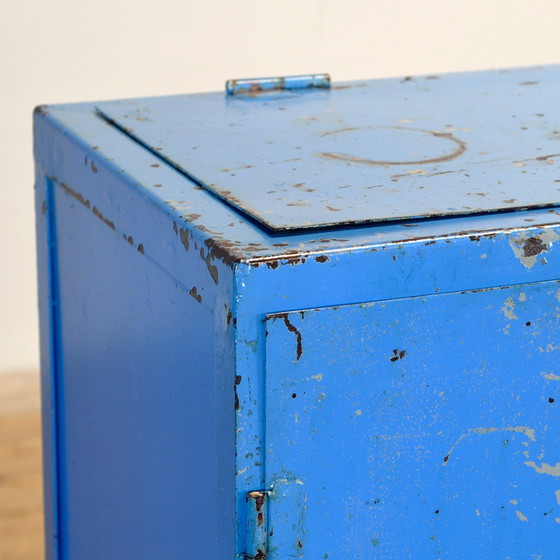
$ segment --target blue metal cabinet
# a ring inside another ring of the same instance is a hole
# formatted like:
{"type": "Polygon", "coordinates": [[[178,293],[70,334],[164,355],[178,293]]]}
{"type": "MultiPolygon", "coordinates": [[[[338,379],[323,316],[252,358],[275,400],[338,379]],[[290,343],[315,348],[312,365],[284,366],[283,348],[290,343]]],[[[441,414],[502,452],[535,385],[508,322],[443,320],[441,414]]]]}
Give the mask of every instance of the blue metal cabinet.
{"type": "Polygon", "coordinates": [[[44,107],[35,110],[35,143],[44,435],[47,555],[49,560],[184,559],[315,560],[558,559],[560,531],[560,105],[557,100],[560,66],[543,68],[384,80],[330,85],[324,76],[228,83],[228,95],[218,93],[44,107]]]}

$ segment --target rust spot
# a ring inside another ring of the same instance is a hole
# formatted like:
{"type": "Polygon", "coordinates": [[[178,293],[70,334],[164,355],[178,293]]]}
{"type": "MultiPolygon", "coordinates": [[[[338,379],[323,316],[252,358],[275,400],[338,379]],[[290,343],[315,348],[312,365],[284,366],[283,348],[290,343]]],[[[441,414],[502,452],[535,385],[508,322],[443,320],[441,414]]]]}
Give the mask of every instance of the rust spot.
{"type": "Polygon", "coordinates": [[[154,184],[153,187],[156,188],[161,188],[162,186],[162,184],[154,184]]]}
{"type": "Polygon", "coordinates": [[[98,172],[98,169],[93,161],[91,161],[91,169],[94,174],[98,172]]]}
{"type": "Polygon", "coordinates": [[[34,108],[34,114],[46,116],[48,114],[47,107],[49,106],[45,105],[40,105],[34,108]]]}
{"type": "Polygon", "coordinates": [[[537,255],[544,251],[548,251],[547,245],[539,237],[533,237],[528,239],[524,242],[522,246],[524,257],[529,257],[537,255]]]}
{"type": "Polygon", "coordinates": [[[391,362],[395,362],[401,359],[403,359],[406,354],[406,350],[403,350],[399,351],[398,349],[394,349],[393,351],[393,355],[390,359],[391,362]]]}
{"type": "Polygon", "coordinates": [[[198,292],[196,287],[194,287],[189,291],[189,295],[190,295],[200,303],[201,303],[202,299],[201,295],[198,292]]]}
{"type": "Polygon", "coordinates": [[[176,223],[177,222],[173,222],[173,228],[176,234],[178,234],[178,227],[176,223]]]}
{"type": "Polygon", "coordinates": [[[258,549],[258,551],[256,555],[254,556],[254,560],[266,560],[266,553],[264,552],[260,549],[258,549]]]}
{"type": "Polygon", "coordinates": [[[315,256],[315,261],[320,263],[324,263],[330,260],[326,255],[320,255],[316,257],[315,256]]]}
{"type": "MultiPolygon", "coordinates": [[[[210,238],[205,241],[206,248],[207,247],[212,258],[220,260],[226,264],[231,265],[240,261],[243,257],[242,253],[234,248],[238,242],[233,243],[219,239],[210,238]]],[[[217,236],[221,236],[221,234],[214,234],[217,236]]]]}
{"type": "Polygon", "coordinates": [[[134,241],[132,236],[127,236],[124,234],[123,233],[123,237],[130,245],[134,245],[134,241]]]}
{"type": "Polygon", "coordinates": [[[62,182],[60,185],[62,189],[76,200],[86,208],[90,210],[90,201],[84,198],[82,194],[74,190],[64,183],[62,182]]]}
{"type": "Polygon", "coordinates": [[[115,230],[115,226],[113,222],[106,218],[104,216],[99,210],[98,208],[94,206],[92,210],[93,214],[99,219],[106,225],[112,229],[115,230]]]}
{"type": "Polygon", "coordinates": [[[264,504],[264,494],[261,492],[257,492],[255,497],[255,504],[257,512],[260,512],[264,504]]]}
{"type": "Polygon", "coordinates": [[[46,215],[47,211],[47,204],[46,200],[43,200],[41,206],[41,211],[42,215],[46,215]]]}
{"type": "Polygon", "coordinates": [[[207,266],[209,272],[211,276],[215,283],[216,284],[218,284],[219,277],[218,276],[218,270],[216,266],[212,264],[211,263],[210,261],[212,257],[210,251],[204,260],[207,266]]]}
{"type": "Polygon", "coordinates": [[[273,269],[277,269],[279,265],[278,261],[277,260],[273,260],[271,261],[266,261],[266,263],[267,267],[273,269]]]}
{"type": "Polygon", "coordinates": [[[143,254],[145,253],[143,244],[139,244],[137,248],[138,252],[141,252],[139,253],[143,254]]]}
{"type": "Polygon", "coordinates": [[[230,311],[229,310],[226,317],[226,321],[228,325],[231,323],[232,317],[232,312],[230,311]]]}
{"type": "Polygon", "coordinates": [[[149,166],[155,168],[160,167],[161,166],[157,163],[154,163],[149,166]]]}
{"type": "Polygon", "coordinates": [[[525,86],[529,86],[536,85],[540,82],[536,81],[524,81],[526,82],[522,82],[518,85],[525,86]]]}
{"type": "Polygon", "coordinates": [[[190,222],[193,221],[198,220],[196,219],[200,218],[200,214],[194,213],[190,213],[185,216],[186,221],[190,222]]]}
{"type": "Polygon", "coordinates": [[[302,341],[302,336],[298,329],[289,321],[288,313],[284,313],[277,315],[283,318],[284,323],[289,331],[296,335],[297,344],[296,355],[296,362],[299,362],[303,352],[302,341]]]}
{"type": "MultiPolygon", "coordinates": [[[[235,400],[235,410],[238,410],[240,406],[239,400],[237,392],[237,386],[241,384],[242,378],[240,375],[236,375],[235,378],[234,390],[235,400]]],[[[248,500],[248,495],[247,498],[248,500]]]]}
{"type": "Polygon", "coordinates": [[[184,229],[181,228],[179,234],[180,232],[180,235],[181,241],[184,247],[185,251],[189,251],[189,234],[188,230],[184,229]]]}
{"type": "Polygon", "coordinates": [[[259,527],[263,524],[264,520],[264,517],[262,512],[259,512],[257,516],[257,526],[259,526],[259,527]]]}

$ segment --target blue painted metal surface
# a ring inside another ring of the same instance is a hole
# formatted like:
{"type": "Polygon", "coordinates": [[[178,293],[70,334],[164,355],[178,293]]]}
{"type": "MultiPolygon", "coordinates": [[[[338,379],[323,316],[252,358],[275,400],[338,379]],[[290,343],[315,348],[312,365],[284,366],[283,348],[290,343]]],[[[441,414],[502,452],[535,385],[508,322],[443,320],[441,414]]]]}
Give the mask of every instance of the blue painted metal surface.
{"type": "Polygon", "coordinates": [[[560,155],[558,126],[560,111],[556,93],[560,66],[519,72],[487,72],[398,80],[382,80],[336,85],[329,90],[307,89],[278,92],[270,97],[225,96],[221,94],[186,95],[167,98],[108,102],[97,105],[103,115],[217,196],[275,231],[358,223],[491,212],[560,204],[560,155]]]}
{"type": "MultiPolygon", "coordinates": [[[[268,560],[302,559],[495,558],[555,560],[560,517],[558,499],[558,316],[560,214],[556,208],[509,211],[516,204],[504,202],[498,213],[468,215],[347,225],[346,217],[325,230],[325,208],[306,214],[311,227],[294,233],[283,217],[276,233],[226,202],[199,180],[197,166],[214,149],[215,166],[255,165],[266,181],[287,181],[279,152],[256,152],[239,141],[237,156],[224,148],[217,123],[237,111],[242,122],[265,117],[260,100],[235,96],[232,105],[214,93],[188,97],[200,110],[168,119],[185,99],[138,100],[139,114],[130,127],[101,118],[94,103],[38,108],[35,119],[36,188],[40,284],[47,551],[49,560],[206,557],[212,559],[255,557],[265,544],[268,560]],[[137,119],[151,118],[165,144],[135,138],[137,119]],[[176,162],[172,152],[192,145],[195,136],[205,145],[206,156],[176,162]],[[246,495],[267,495],[263,524],[246,495]]],[[[381,82],[362,87],[334,86],[331,91],[265,93],[274,108],[320,103],[319,97],[375,89],[389,99],[389,91],[412,85],[419,96],[399,118],[421,120],[430,97],[442,101],[442,116],[466,114],[457,101],[485,83],[489,93],[513,83],[524,123],[487,138],[492,155],[505,154],[493,167],[494,184],[504,176],[510,200],[538,183],[531,205],[556,204],[557,165],[551,147],[556,133],[541,109],[558,79],[558,67],[508,72],[381,82]],[[547,158],[521,162],[519,150],[527,135],[547,158]]],[[[461,174],[412,174],[392,180],[408,168],[386,162],[387,185],[413,180],[400,195],[405,209],[424,182],[436,194],[456,185],[455,197],[461,201],[461,174]]],[[[374,198],[362,199],[360,183],[340,182],[348,190],[347,209],[370,206],[374,198]]],[[[306,166],[299,169],[311,181],[318,160],[340,180],[332,159],[317,157],[308,149],[306,166]]],[[[492,126],[492,104],[471,107],[470,119],[492,126]]],[[[280,198],[282,216],[301,224],[301,210],[280,198]]],[[[488,176],[475,156],[466,172],[482,184],[488,176]]],[[[379,167],[347,164],[347,174],[376,176],[379,167]]],[[[242,182],[252,205],[259,183],[242,182]]],[[[285,122],[286,135],[300,125],[285,122]]],[[[325,197],[335,196],[325,182],[325,197]]]]}

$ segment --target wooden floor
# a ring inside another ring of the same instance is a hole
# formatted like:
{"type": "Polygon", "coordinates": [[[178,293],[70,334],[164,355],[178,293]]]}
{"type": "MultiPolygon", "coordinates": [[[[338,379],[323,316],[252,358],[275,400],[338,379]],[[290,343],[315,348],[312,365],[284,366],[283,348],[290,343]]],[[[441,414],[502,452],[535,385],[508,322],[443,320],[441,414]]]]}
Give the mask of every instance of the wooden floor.
{"type": "Polygon", "coordinates": [[[41,560],[43,556],[43,535],[41,462],[40,418],[39,411],[39,378],[36,372],[0,375],[0,560],[41,560]]]}

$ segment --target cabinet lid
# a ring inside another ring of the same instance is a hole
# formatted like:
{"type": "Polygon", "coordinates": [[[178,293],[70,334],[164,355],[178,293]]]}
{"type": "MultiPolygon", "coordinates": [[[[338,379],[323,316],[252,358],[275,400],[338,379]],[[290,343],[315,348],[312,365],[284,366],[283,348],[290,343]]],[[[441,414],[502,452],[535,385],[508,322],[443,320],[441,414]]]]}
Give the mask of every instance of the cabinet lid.
{"type": "Polygon", "coordinates": [[[334,85],[331,89],[309,89],[243,93],[232,96],[217,93],[197,94],[99,103],[99,115],[213,194],[270,229],[278,231],[541,208],[560,205],[560,65],[541,68],[391,79],[334,85]]]}

